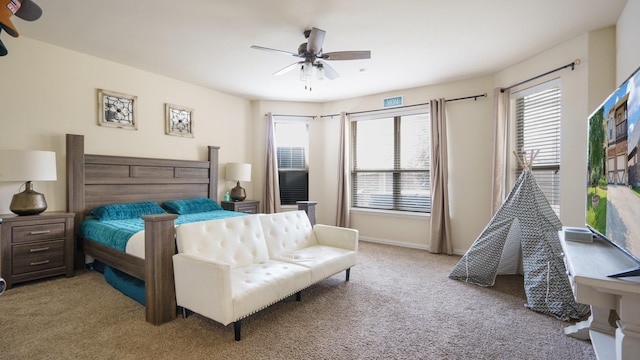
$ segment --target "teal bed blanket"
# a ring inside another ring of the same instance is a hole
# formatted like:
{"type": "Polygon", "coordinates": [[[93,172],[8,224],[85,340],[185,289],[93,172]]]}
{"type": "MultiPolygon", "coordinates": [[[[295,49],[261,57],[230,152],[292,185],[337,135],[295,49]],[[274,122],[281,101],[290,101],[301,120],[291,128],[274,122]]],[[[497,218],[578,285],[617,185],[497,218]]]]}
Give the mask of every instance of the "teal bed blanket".
{"type": "MultiPolygon", "coordinates": [[[[111,248],[125,252],[126,246],[129,239],[138,232],[144,229],[144,221],[140,218],[117,220],[99,220],[91,218],[82,222],[80,229],[80,235],[85,238],[89,239],[107,246],[111,248]]],[[[248,215],[245,213],[236,212],[224,210],[217,210],[205,212],[179,215],[175,222],[176,225],[193,222],[220,219],[248,215]]]]}

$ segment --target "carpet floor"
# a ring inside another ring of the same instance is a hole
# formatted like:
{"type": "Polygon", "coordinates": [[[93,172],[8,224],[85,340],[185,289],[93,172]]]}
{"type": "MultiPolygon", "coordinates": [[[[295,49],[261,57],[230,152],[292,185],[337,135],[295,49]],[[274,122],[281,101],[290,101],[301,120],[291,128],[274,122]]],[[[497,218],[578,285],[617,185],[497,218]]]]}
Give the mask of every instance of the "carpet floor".
{"type": "Polygon", "coordinates": [[[358,265],[351,270],[351,281],[345,282],[342,272],[303,291],[301,303],[289,298],[243,320],[242,341],[234,342],[232,325],[224,326],[196,314],[157,327],[146,323],[144,308],[105,283],[101,274],[93,271],[78,271],[73,278],[60,277],[16,285],[0,297],[0,359],[330,359],[596,359],[590,343],[565,336],[563,330],[569,323],[527,309],[522,275],[499,276],[494,287],[485,288],[449,279],[448,274],[460,258],[456,256],[434,255],[425,251],[361,242],[358,265]]]}

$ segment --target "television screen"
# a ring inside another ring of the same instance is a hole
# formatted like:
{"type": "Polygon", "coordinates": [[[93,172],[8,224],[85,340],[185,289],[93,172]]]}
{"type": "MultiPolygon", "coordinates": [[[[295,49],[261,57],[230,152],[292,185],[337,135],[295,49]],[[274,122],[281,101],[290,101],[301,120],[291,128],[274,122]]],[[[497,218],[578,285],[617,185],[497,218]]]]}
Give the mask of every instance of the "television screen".
{"type": "Polygon", "coordinates": [[[640,67],[589,116],[588,137],[587,211],[586,224],[590,229],[619,248],[638,262],[638,268],[609,276],[640,276],[640,156],[638,149],[640,142],[640,128],[638,121],[640,114],[640,67]]]}

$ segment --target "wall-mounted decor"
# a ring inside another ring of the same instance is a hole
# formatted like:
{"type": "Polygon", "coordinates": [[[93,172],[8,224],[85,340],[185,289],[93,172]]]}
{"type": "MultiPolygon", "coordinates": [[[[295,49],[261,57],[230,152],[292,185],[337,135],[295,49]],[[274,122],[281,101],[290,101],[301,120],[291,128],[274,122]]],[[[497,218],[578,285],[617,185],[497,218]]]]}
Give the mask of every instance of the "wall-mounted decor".
{"type": "Polygon", "coordinates": [[[194,137],[193,132],[193,109],[186,107],[170,104],[165,104],[166,128],[166,134],[170,135],[186,137],[194,137]]]}
{"type": "Polygon", "coordinates": [[[126,129],[137,130],[137,96],[130,95],[99,89],[98,90],[98,124],[102,126],[114,127],[126,129]]]}

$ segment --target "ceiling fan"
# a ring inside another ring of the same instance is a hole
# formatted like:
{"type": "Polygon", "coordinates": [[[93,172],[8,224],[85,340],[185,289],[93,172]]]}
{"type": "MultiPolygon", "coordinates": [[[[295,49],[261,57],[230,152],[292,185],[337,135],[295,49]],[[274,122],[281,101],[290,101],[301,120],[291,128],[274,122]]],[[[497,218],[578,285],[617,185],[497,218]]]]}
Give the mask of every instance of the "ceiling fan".
{"type": "Polygon", "coordinates": [[[299,45],[297,53],[254,45],[250,48],[284,54],[303,59],[277,71],[272,75],[281,75],[299,67],[301,71],[300,75],[302,80],[309,82],[314,68],[316,68],[318,77],[322,78],[325,76],[331,80],[336,79],[340,75],[325,61],[342,60],[351,60],[368,59],[372,56],[370,51],[348,51],[330,52],[324,53],[322,48],[326,32],[322,30],[314,27],[310,30],[304,30],[304,36],[308,41],[299,45]]]}

